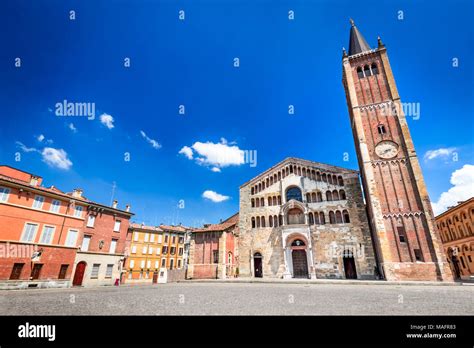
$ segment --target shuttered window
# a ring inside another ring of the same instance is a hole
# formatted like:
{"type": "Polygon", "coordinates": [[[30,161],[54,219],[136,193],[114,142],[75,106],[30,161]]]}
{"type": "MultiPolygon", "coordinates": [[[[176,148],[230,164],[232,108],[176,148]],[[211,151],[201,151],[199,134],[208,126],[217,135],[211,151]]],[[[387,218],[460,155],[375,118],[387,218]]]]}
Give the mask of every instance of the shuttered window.
{"type": "Polygon", "coordinates": [[[58,277],[58,279],[64,279],[66,278],[66,274],[68,269],[68,265],[67,264],[65,265],[61,265],[60,270],[58,277]]]}
{"type": "Polygon", "coordinates": [[[91,279],[97,279],[98,277],[100,266],[100,264],[93,264],[92,270],[91,273],[91,279]]]}
{"type": "Polygon", "coordinates": [[[21,275],[24,265],[24,263],[15,263],[13,266],[12,271],[10,276],[10,280],[16,280],[20,279],[21,275]]]}
{"type": "Polygon", "coordinates": [[[23,235],[21,240],[25,242],[33,242],[38,226],[37,224],[27,223],[26,223],[23,235]]]}
{"type": "Polygon", "coordinates": [[[105,277],[107,278],[111,278],[112,276],[113,270],[113,266],[115,265],[111,264],[108,264],[107,266],[106,273],[105,277]]]}

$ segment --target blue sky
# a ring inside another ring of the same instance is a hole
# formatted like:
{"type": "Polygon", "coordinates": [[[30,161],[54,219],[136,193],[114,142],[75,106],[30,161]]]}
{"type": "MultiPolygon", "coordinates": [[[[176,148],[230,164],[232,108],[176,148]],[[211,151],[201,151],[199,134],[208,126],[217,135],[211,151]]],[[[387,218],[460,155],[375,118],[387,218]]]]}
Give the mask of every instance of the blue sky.
{"type": "Polygon", "coordinates": [[[351,16],[372,48],[379,34],[386,45],[402,101],[420,103],[420,119],[408,121],[432,200],[436,203],[445,193],[445,205],[471,191],[474,164],[473,91],[473,32],[470,15],[474,7],[470,1],[450,1],[449,5],[435,1],[366,1],[89,1],[1,1],[0,6],[0,83],[1,91],[0,162],[43,176],[45,186],[54,185],[67,192],[79,186],[88,198],[110,205],[113,181],[117,185],[114,195],[122,208],[130,202],[136,221],[151,224],[182,222],[189,225],[216,222],[238,211],[239,186],[286,157],[293,156],[355,169],[357,164],[341,78],[341,49],[348,46],[351,16]],[[64,101],[94,103],[96,118],[55,116],[55,104],[64,101]],[[240,150],[257,150],[256,167],[230,160],[231,166],[212,156],[220,153],[233,154],[240,150]],[[206,190],[229,198],[218,203],[202,197],[206,190]],[[193,159],[188,159],[182,150],[184,146],[192,150],[193,159]],[[295,106],[295,115],[288,115],[289,104],[295,106]],[[294,10],[295,20],[288,20],[288,10],[294,10]],[[185,10],[185,21],[179,20],[179,10],[185,10]],[[179,105],[185,105],[185,115],[178,114],[179,105]],[[15,67],[15,58],[21,58],[21,67],[15,67]],[[130,58],[130,67],[124,67],[124,58],[130,58]],[[240,67],[234,67],[234,58],[240,58],[240,67]],[[459,67],[453,67],[453,58],[458,58],[459,67]],[[184,209],[178,208],[179,200],[184,200],[184,209]],[[75,11],[75,20],[70,19],[70,10],[75,11]],[[456,170],[458,179],[449,181],[456,170]],[[21,154],[21,161],[15,161],[17,152],[21,154]],[[342,160],[347,151],[350,161],[342,160]]]}

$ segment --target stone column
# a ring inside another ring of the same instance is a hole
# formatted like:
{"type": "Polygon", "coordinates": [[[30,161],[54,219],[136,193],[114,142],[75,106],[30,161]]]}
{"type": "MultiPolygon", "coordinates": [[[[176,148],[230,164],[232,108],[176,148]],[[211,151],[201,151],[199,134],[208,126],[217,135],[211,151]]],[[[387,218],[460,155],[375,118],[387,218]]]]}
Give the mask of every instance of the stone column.
{"type": "Polygon", "coordinates": [[[226,240],[227,234],[224,230],[220,235],[218,245],[218,278],[221,279],[225,279],[226,277],[226,240]]]}

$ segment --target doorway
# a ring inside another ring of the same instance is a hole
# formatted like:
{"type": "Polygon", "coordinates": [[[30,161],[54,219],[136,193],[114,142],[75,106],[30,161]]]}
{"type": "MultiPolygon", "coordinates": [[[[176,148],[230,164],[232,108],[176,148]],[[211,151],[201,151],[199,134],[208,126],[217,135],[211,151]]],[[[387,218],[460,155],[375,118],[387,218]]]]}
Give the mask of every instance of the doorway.
{"type": "Polygon", "coordinates": [[[293,277],[296,278],[308,278],[308,268],[306,251],[301,249],[295,249],[297,250],[292,250],[293,272],[293,277]]]}
{"type": "Polygon", "coordinates": [[[262,255],[259,253],[255,253],[254,256],[254,276],[260,278],[264,277],[263,276],[262,263],[262,255]]]}
{"type": "Polygon", "coordinates": [[[77,264],[73,280],[73,286],[81,286],[82,284],[85,271],[87,265],[86,262],[82,261],[77,264]]]}
{"type": "Polygon", "coordinates": [[[357,276],[355,262],[354,258],[351,252],[344,251],[343,261],[345,274],[345,278],[348,279],[357,279],[357,276]]]}

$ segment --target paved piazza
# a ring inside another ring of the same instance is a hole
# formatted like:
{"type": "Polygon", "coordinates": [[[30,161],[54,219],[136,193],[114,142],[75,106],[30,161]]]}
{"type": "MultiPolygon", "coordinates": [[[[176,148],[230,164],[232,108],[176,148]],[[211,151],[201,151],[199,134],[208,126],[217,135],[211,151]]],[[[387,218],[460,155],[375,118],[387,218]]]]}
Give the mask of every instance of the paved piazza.
{"type": "Polygon", "coordinates": [[[286,315],[470,315],[474,314],[474,285],[456,286],[357,285],[345,284],[313,284],[197,283],[174,283],[159,285],[111,287],[4,291],[0,292],[0,315],[7,315],[286,315]]]}

